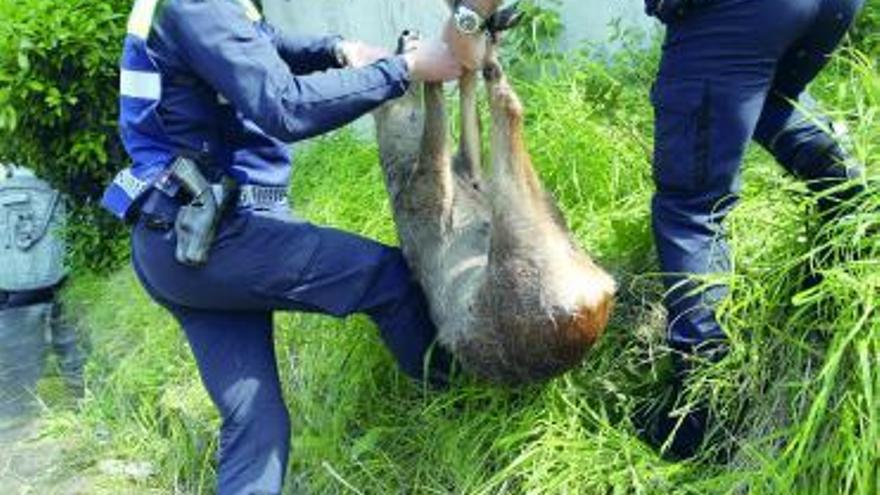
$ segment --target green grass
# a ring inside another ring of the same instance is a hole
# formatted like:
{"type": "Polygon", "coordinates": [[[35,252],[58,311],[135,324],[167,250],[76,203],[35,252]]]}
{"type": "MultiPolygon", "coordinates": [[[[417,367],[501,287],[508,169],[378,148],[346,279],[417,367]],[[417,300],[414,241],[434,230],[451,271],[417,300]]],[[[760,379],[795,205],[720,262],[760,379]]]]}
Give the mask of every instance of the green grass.
{"type": "MultiPolygon", "coordinates": [[[[828,246],[816,245],[806,226],[812,203],[801,186],[786,178],[763,152],[752,150],[746,163],[744,200],[729,221],[736,268],[721,316],[732,341],[732,355],[719,366],[703,369],[691,383],[692,396],[707,398],[727,421],[743,416],[745,427],[734,435],[721,433],[721,444],[736,443],[739,454],[731,465],[665,462],[636,438],[629,417],[635,408],[654,397],[656,380],[665,373],[659,286],[649,230],[651,111],[647,101],[651,59],[639,56],[608,68],[580,60],[550,79],[515,83],[527,106],[528,141],[545,184],[557,198],[581,244],[618,277],[621,287],[618,307],[607,334],[582,367],[543,386],[519,390],[501,390],[464,380],[448,392],[431,392],[409,382],[396,371],[373,326],[361,317],[342,322],[318,316],[279,314],[276,318],[278,360],[294,426],[288,493],[527,494],[877,493],[880,474],[880,239],[865,232],[880,223],[877,213],[862,211],[819,235],[828,246]],[[805,265],[821,271],[825,279],[815,290],[799,292],[805,265]],[[837,263],[823,258],[831,250],[837,263]]],[[[159,474],[143,483],[100,478],[97,493],[212,493],[218,419],[200,385],[194,362],[174,321],[145,297],[128,268],[108,278],[79,277],[65,294],[91,339],[87,400],[76,410],[60,408],[50,414],[47,435],[64,439],[73,449],[68,461],[71,472],[91,472],[100,459],[150,460],[159,474]]],[[[394,232],[374,146],[344,133],[321,140],[297,155],[293,195],[297,210],[309,220],[348,229],[392,243],[394,232]]],[[[857,156],[875,167],[880,158],[880,78],[875,59],[851,52],[836,60],[814,88],[828,108],[849,123],[857,156]]]]}

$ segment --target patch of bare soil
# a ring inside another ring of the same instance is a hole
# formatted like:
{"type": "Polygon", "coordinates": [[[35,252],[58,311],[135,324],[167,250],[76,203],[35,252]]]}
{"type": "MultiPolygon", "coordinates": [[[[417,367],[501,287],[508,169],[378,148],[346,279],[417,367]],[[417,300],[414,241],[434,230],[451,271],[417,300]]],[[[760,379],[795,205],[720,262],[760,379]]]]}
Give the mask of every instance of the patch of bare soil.
{"type": "Polygon", "coordinates": [[[89,494],[93,493],[87,480],[78,475],[73,476],[63,471],[63,445],[59,440],[47,438],[40,434],[40,421],[35,418],[22,418],[14,420],[5,420],[0,426],[0,495],[28,495],[32,494],[69,495],[89,494]]]}

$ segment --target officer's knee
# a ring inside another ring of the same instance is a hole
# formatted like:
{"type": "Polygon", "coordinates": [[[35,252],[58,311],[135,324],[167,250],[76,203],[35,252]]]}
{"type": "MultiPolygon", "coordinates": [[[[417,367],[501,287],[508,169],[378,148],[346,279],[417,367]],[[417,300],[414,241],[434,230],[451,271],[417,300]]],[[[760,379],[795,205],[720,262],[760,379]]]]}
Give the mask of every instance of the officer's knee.
{"type": "Polygon", "coordinates": [[[711,145],[711,127],[709,94],[708,85],[705,81],[673,79],[657,79],[650,96],[655,109],[655,143],[653,161],[653,179],[659,191],[683,193],[697,192],[705,188],[708,177],[711,145]]]}
{"type": "Polygon", "coordinates": [[[383,299],[393,301],[392,306],[404,299],[410,297],[411,293],[418,286],[414,283],[414,278],[401,250],[397,248],[387,248],[377,259],[376,273],[373,290],[383,293],[383,299]]]}

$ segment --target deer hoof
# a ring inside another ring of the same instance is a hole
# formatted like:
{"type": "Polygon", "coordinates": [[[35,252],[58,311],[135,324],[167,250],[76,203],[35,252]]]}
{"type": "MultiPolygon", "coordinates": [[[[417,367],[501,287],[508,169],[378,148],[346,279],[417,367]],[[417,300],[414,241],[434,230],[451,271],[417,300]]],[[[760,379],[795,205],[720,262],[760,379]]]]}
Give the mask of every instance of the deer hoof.
{"type": "Polygon", "coordinates": [[[503,111],[509,118],[518,119],[522,117],[524,111],[523,106],[511,87],[505,83],[496,85],[491,91],[495,106],[503,111]]]}

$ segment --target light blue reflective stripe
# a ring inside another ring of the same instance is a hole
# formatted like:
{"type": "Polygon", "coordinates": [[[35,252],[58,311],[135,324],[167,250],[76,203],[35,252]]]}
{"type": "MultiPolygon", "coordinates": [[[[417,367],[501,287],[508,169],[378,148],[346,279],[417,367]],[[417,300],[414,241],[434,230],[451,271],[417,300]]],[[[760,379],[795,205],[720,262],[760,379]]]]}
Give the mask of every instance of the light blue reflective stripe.
{"type": "Polygon", "coordinates": [[[246,17],[253,22],[259,22],[262,20],[262,16],[259,11],[251,0],[239,0],[239,2],[242,6],[244,8],[246,17]]]}
{"type": "Polygon", "coordinates": [[[153,100],[159,100],[161,97],[161,81],[160,74],[156,72],[137,71],[122,69],[120,73],[120,95],[129,97],[153,100]]]}
{"type": "Polygon", "coordinates": [[[240,187],[238,192],[239,194],[238,205],[242,207],[252,207],[267,206],[286,205],[288,202],[288,191],[286,187],[280,186],[261,186],[250,184],[245,184],[240,187]]]}
{"type": "Polygon", "coordinates": [[[137,0],[133,8],[128,21],[127,32],[142,39],[146,39],[149,33],[158,0],[137,0]]]}
{"type": "Polygon", "coordinates": [[[149,183],[138,178],[132,173],[131,169],[127,168],[117,174],[113,181],[113,183],[120,187],[131,200],[138,198],[149,187],[149,183]]]}

